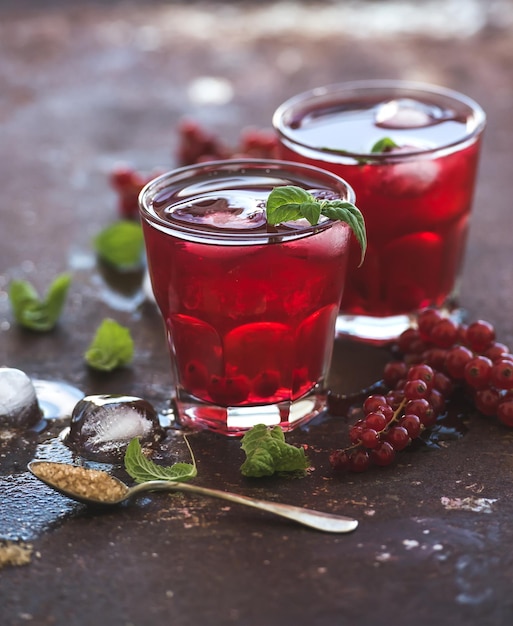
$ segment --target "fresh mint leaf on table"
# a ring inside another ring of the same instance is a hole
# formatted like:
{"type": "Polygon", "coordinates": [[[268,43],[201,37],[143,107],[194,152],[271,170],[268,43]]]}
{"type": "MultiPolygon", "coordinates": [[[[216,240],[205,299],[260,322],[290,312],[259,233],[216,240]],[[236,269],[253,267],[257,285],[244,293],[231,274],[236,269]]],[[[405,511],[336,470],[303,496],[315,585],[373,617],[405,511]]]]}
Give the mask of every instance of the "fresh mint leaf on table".
{"type": "Polygon", "coordinates": [[[384,137],[376,142],[371,149],[371,153],[378,153],[387,152],[395,148],[399,147],[395,141],[389,137],[384,137]]]}
{"type": "Polygon", "coordinates": [[[71,277],[67,272],[56,277],[50,285],[44,298],[40,298],[36,290],[30,282],[22,280],[13,280],[9,287],[9,297],[16,322],[22,326],[29,329],[42,332],[52,330],[56,324],[62,311],[71,282],[71,277]]]}
{"type": "Polygon", "coordinates": [[[363,262],[367,245],[365,224],[363,216],[359,209],[352,203],[340,200],[319,200],[302,188],[294,186],[281,186],[273,189],[268,197],[266,206],[267,222],[272,226],[289,221],[293,221],[304,218],[313,226],[318,224],[321,215],[333,220],[343,221],[350,226],[360,245],[361,249],[360,266],[363,262]]]}
{"type": "Polygon", "coordinates": [[[139,440],[136,438],[131,440],[126,450],[124,460],[125,468],[127,472],[137,483],[141,483],[154,480],[171,481],[181,482],[186,481],[197,476],[197,469],[194,455],[186,437],[184,438],[192,458],[192,463],[178,462],[170,466],[160,466],[144,456],[139,440]]]}
{"type": "Polygon", "coordinates": [[[243,475],[247,477],[259,477],[270,476],[276,473],[287,472],[300,472],[304,473],[310,464],[303,448],[298,448],[285,442],[285,436],[279,425],[271,429],[263,424],[258,424],[245,433],[241,442],[241,448],[246,454],[246,459],[240,468],[243,475]]]}
{"type": "Polygon", "coordinates": [[[120,220],[102,230],[93,240],[94,247],[98,256],[107,263],[121,270],[134,268],[140,266],[143,260],[144,246],[144,242],[142,230],[140,224],[129,220],[120,220]]]}
{"type": "Polygon", "coordinates": [[[100,371],[110,371],[116,368],[129,364],[133,358],[134,350],[134,344],[129,330],[110,318],[105,318],[98,328],[92,341],[84,355],[84,357],[89,366],[100,371]]]}

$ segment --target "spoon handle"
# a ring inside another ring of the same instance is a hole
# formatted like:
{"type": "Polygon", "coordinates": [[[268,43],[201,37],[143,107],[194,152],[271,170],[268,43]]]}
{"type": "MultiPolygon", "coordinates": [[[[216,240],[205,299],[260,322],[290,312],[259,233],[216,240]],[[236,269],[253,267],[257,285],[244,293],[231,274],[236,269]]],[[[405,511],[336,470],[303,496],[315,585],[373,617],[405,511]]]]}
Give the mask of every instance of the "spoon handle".
{"type": "Polygon", "coordinates": [[[353,531],[358,525],[357,520],[347,517],[300,507],[258,499],[219,490],[207,488],[187,483],[168,481],[150,481],[132,488],[131,492],[134,496],[136,492],[147,490],[153,491],[160,490],[172,490],[208,496],[266,511],[321,531],[335,533],[343,533],[353,531]]]}

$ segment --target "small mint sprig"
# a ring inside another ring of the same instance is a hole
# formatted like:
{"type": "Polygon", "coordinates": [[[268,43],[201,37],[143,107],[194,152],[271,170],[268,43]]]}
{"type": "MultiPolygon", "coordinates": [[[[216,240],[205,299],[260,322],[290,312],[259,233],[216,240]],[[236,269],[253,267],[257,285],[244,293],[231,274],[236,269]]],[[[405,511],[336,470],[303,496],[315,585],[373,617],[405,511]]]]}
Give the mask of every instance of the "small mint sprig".
{"type": "Polygon", "coordinates": [[[9,287],[9,297],[16,322],[20,325],[33,331],[44,332],[52,330],[57,323],[63,309],[71,281],[71,276],[67,273],[63,273],[55,278],[50,285],[44,297],[40,298],[35,288],[30,282],[22,280],[13,280],[9,287]]]}
{"type": "Polygon", "coordinates": [[[128,474],[138,483],[157,480],[164,481],[173,481],[180,482],[186,481],[197,476],[197,470],[195,458],[190,445],[186,437],[184,437],[185,442],[191,456],[192,463],[178,462],[170,466],[160,466],[144,456],[139,440],[136,438],[132,439],[126,449],[124,460],[125,468],[128,474]]]}
{"type": "Polygon", "coordinates": [[[321,215],[333,220],[347,223],[351,228],[361,247],[361,253],[360,266],[363,262],[367,246],[365,223],[363,216],[359,209],[352,203],[340,200],[317,199],[304,189],[296,186],[281,186],[273,189],[268,197],[266,205],[267,222],[272,226],[289,221],[293,221],[304,218],[313,226],[318,224],[321,215]]]}
{"type": "Polygon", "coordinates": [[[139,267],[143,263],[144,247],[144,242],[142,228],[140,224],[127,220],[120,220],[103,229],[93,240],[93,244],[97,254],[102,260],[115,268],[119,270],[127,270],[139,267]]]}
{"type": "Polygon", "coordinates": [[[119,324],[114,320],[106,317],[97,329],[92,341],[84,354],[85,361],[92,368],[100,371],[109,372],[119,367],[127,365],[132,361],[134,353],[134,343],[131,335],[129,329],[119,324]]]}
{"type": "Polygon", "coordinates": [[[391,138],[387,136],[379,140],[373,145],[371,149],[371,153],[380,153],[387,152],[399,147],[399,145],[391,138]]]}

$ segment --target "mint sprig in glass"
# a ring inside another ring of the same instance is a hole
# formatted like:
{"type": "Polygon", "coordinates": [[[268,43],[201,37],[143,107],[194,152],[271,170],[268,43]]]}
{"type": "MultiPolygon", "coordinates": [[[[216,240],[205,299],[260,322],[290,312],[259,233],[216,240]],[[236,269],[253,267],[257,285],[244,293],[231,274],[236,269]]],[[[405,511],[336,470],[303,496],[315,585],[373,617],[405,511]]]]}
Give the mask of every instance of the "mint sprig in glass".
{"type": "Polygon", "coordinates": [[[338,199],[331,200],[315,198],[312,194],[300,187],[294,186],[281,186],[273,189],[268,197],[266,205],[267,222],[274,226],[285,222],[305,219],[313,226],[318,225],[321,215],[333,221],[341,221],[347,223],[351,228],[361,247],[360,266],[363,262],[367,246],[366,230],[364,218],[360,210],[352,203],[338,199]]]}

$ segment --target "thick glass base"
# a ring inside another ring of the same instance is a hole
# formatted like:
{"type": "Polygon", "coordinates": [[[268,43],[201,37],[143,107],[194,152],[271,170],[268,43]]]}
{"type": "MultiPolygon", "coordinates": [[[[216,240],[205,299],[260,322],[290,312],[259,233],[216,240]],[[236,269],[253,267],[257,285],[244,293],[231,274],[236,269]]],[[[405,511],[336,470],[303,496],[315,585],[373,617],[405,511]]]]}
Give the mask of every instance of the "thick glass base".
{"type": "Polygon", "coordinates": [[[284,431],[289,431],[315,417],[326,408],[326,395],[316,390],[292,402],[238,407],[224,407],[203,402],[181,390],[172,401],[178,423],[193,430],[209,430],[227,436],[241,437],[248,430],[258,424],[273,426],[279,425],[284,431]]]}
{"type": "MultiPolygon", "coordinates": [[[[391,343],[397,339],[402,332],[413,325],[416,315],[415,313],[386,317],[375,317],[360,315],[348,315],[342,314],[337,317],[336,326],[336,337],[346,337],[358,341],[379,346],[391,343]]],[[[464,310],[458,307],[452,307],[439,309],[443,314],[459,324],[464,320],[465,314],[464,310]]]]}

